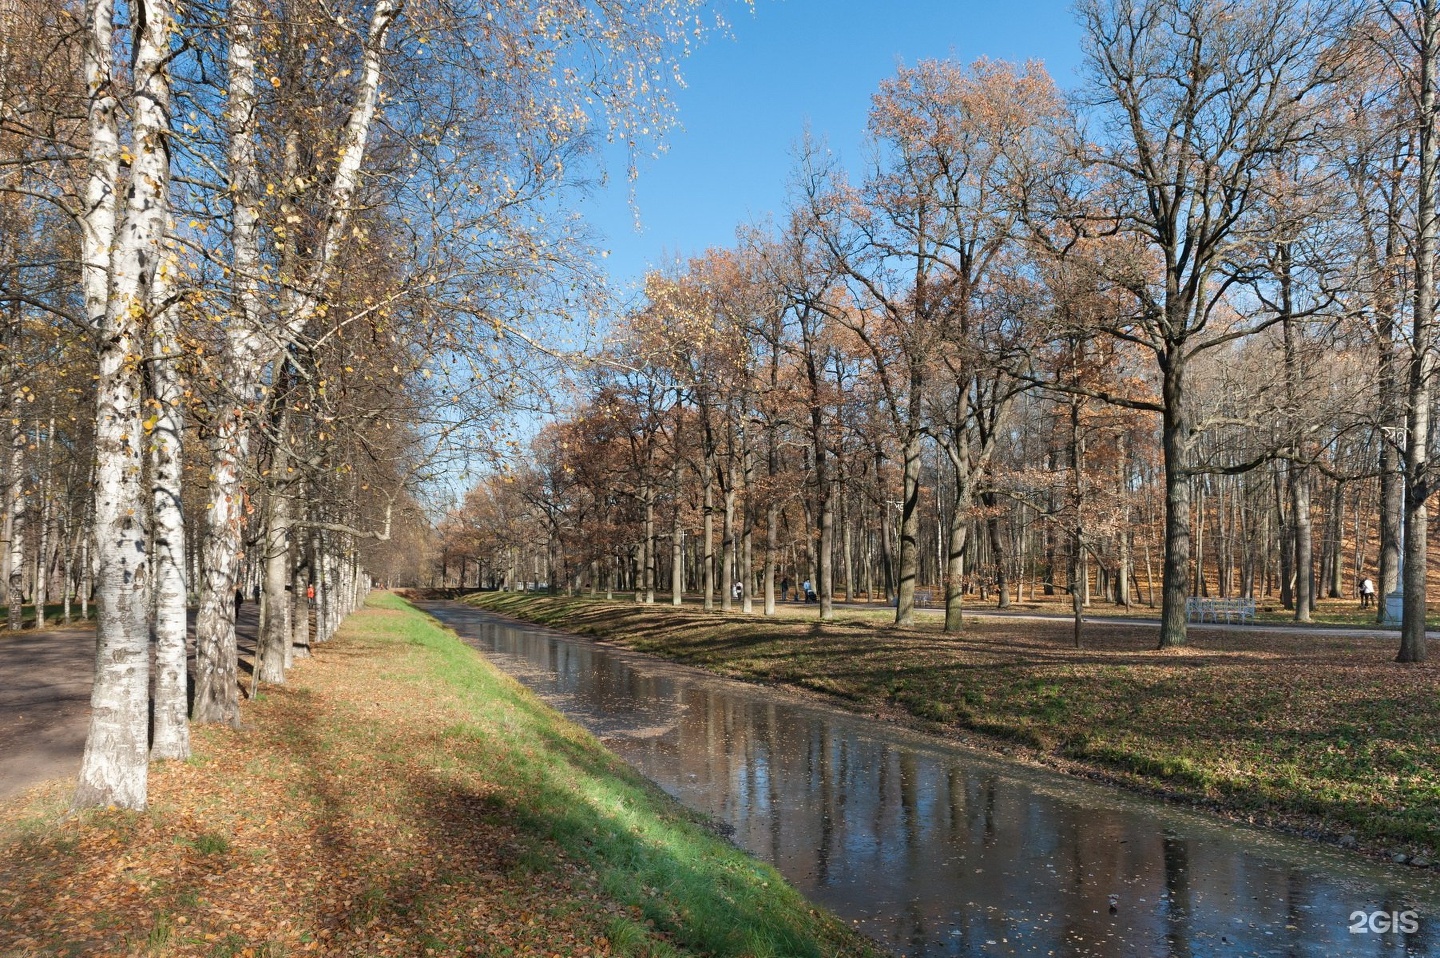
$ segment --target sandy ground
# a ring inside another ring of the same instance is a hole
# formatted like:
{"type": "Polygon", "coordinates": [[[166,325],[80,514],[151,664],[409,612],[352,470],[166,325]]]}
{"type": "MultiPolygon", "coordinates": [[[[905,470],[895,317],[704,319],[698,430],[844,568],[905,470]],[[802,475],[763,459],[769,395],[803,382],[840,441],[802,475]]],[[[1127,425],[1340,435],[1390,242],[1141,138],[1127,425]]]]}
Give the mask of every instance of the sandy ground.
{"type": "MultiPolygon", "coordinates": [[[[88,728],[91,690],[94,676],[95,638],[93,624],[0,633],[0,800],[7,799],[39,783],[57,779],[73,779],[78,774],[88,728]]],[[[243,654],[251,648],[258,624],[258,605],[248,601],[243,607],[237,629],[243,654]]],[[[242,662],[242,674],[248,673],[248,665],[242,662]]]]}

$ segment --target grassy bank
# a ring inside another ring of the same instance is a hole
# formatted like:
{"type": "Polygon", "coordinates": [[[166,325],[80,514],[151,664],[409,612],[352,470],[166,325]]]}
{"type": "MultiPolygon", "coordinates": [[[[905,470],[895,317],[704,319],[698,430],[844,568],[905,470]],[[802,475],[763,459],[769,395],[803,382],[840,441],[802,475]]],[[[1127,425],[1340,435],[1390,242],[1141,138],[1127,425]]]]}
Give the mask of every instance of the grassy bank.
{"type": "Polygon", "coordinates": [[[1325,632],[1230,632],[1194,629],[1189,649],[1154,653],[1154,626],[1090,625],[1085,650],[1073,650],[1068,623],[972,618],[963,637],[943,636],[936,625],[904,629],[876,624],[874,613],[845,614],[830,626],[797,617],[798,609],[776,619],[575,598],[494,593],[470,597],[475,604],[562,628],[597,635],[633,648],[748,680],[779,682],[839,698],[864,711],[933,722],[951,734],[982,733],[986,744],[1024,748],[1029,756],[1081,773],[1097,772],[1128,786],[1222,809],[1245,818],[1333,839],[1351,835],[1372,852],[1432,860],[1440,838],[1440,664],[1404,666],[1395,665],[1393,641],[1349,638],[1325,632]]]}
{"type": "Polygon", "coordinates": [[[195,760],[154,768],[148,812],[64,815],[65,790],[60,784],[0,807],[0,955],[541,955],[867,955],[869,945],[786,886],[777,873],[717,838],[687,812],[428,618],[394,596],[378,596],[281,687],[247,706],[245,731],[198,729],[195,760]]]}

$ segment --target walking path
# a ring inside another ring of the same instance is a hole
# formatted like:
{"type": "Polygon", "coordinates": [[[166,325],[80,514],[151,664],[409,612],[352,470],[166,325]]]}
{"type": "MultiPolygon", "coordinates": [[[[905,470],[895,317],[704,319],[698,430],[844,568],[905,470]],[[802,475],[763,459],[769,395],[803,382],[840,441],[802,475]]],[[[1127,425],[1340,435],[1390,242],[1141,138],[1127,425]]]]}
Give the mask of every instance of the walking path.
{"type": "MultiPolygon", "coordinates": [[[[1207,622],[1190,622],[1190,628],[1195,630],[1260,633],[1321,631],[1328,636],[1398,640],[1399,630],[1377,627],[1342,627],[1318,623],[1304,624],[1293,622],[1259,622],[1244,624],[1207,622]]],[[[1024,610],[1004,610],[989,606],[967,606],[963,609],[966,617],[1005,618],[1025,621],[1066,622],[1073,621],[1070,613],[1053,613],[1024,610]]],[[[1084,621],[1088,625],[1144,626],[1158,628],[1161,622],[1158,617],[1099,615],[1086,613],[1084,621]]],[[[837,608],[860,610],[888,608],[877,604],[835,602],[837,608]]],[[[943,608],[917,607],[916,613],[942,615],[943,608]]],[[[1427,637],[1440,639],[1440,631],[1428,630],[1427,637]]]]}
{"type": "MultiPolygon", "coordinates": [[[[0,632],[0,801],[45,781],[74,777],[78,774],[89,723],[91,689],[94,680],[95,636],[93,623],[18,632],[0,632]]],[[[244,651],[252,647],[258,624],[258,605],[247,601],[242,608],[236,631],[244,651]]],[[[193,631],[190,638],[193,657],[193,631]]]]}
{"type": "MultiPolygon", "coordinates": [[[[95,651],[93,625],[75,625],[14,633],[0,632],[0,801],[45,781],[74,777],[78,772],[87,733],[95,651]]],[[[1324,635],[1395,642],[1398,634],[1392,630],[1342,628],[1275,623],[1244,625],[1206,623],[1192,627],[1242,633],[1323,630],[1324,635]]],[[[1069,621],[1069,615],[967,607],[966,616],[1007,618],[1028,621],[1069,621]]],[[[258,626],[258,604],[247,602],[242,608],[237,631],[243,654],[251,651],[258,626]]],[[[1159,627],[1159,619],[1098,615],[1086,617],[1086,624],[1159,627]]],[[[855,609],[882,608],[875,605],[836,603],[839,607],[855,609]]],[[[919,609],[924,614],[939,614],[943,609],[919,609]]],[[[1440,632],[1431,631],[1428,636],[1440,638],[1440,632]]]]}
{"type": "MultiPolygon", "coordinates": [[[[1342,627],[1323,624],[1305,624],[1293,622],[1268,622],[1241,624],[1207,622],[1190,622],[1190,629],[1219,630],[1233,632],[1263,633],[1320,631],[1329,636],[1360,638],[1392,639],[1398,642],[1399,630],[1376,627],[1342,627]]],[[[1021,611],[1013,612],[990,608],[965,610],[969,616],[998,617],[1043,621],[1072,621],[1072,615],[1021,611]]],[[[1086,625],[1138,625],[1159,628],[1160,618],[1094,615],[1086,614],[1085,619],[1086,625]]],[[[1440,631],[1427,631],[1428,637],[1440,637],[1440,631]]],[[[944,610],[925,610],[939,613],[944,610]]]]}

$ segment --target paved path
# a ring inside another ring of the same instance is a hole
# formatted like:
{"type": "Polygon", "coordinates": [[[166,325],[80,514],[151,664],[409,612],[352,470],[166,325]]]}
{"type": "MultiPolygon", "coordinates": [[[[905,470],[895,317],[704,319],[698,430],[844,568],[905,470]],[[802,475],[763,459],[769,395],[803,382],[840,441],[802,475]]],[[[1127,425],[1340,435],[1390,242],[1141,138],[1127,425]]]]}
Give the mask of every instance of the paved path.
{"type": "MultiPolygon", "coordinates": [[[[73,779],[78,773],[88,728],[91,690],[94,676],[95,638],[93,625],[76,625],[13,633],[0,631],[0,801],[41,782],[63,778],[73,779]]],[[[249,601],[243,606],[237,629],[243,651],[252,647],[258,624],[258,605],[249,601]]]]}
{"type": "MultiPolygon", "coordinates": [[[[1372,638],[1398,641],[1398,630],[1375,627],[1342,627],[1319,623],[1305,624],[1290,622],[1262,622],[1246,624],[1233,624],[1209,622],[1192,622],[1189,627],[1196,629],[1260,633],[1291,632],[1318,632],[1326,636],[1357,638],[1372,638]]],[[[966,605],[963,612],[968,617],[990,617],[1052,622],[1069,622],[1074,619],[1070,613],[1054,613],[1025,610],[1001,610],[991,605],[981,606],[966,605]]],[[[1086,625],[1108,625],[1137,626],[1159,628],[1159,617],[1093,614],[1087,613],[1085,619],[1086,625]]],[[[837,608],[860,610],[874,610],[894,607],[876,604],[835,602],[837,608]]],[[[931,607],[917,607],[917,613],[941,615],[944,609],[931,607]]],[[[1426,632],[1428,638],[1440,638],[1440,631],[1432,630],[1426,632]]]]}

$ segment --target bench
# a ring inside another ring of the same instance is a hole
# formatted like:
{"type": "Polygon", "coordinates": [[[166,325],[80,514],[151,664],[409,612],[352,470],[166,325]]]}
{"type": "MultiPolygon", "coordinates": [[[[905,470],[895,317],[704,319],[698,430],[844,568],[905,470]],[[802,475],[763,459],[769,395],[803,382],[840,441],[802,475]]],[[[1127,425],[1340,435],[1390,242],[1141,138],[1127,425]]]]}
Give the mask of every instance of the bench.
{"type": "Polygon", "coordinates": [[[1207,621],[1215,623],[1224,622],[1228,624],[1253,622],[1255,614],[1255,600],[1251,598],[1214,598],[1188,597],[1187,602],[1187,621],[1203,623],[1207,621]]]}

